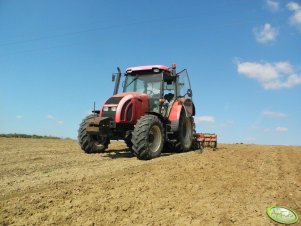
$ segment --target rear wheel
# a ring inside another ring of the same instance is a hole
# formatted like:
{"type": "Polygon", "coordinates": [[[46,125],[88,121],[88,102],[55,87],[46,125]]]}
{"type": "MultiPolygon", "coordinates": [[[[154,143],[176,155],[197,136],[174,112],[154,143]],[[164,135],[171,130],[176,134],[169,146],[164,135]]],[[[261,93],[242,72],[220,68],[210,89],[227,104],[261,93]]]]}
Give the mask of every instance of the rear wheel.
{"type": "Polygon", "coordinates": [[[178,137],[180,144],[181,151],[186,151],[190,150],[191,146],[192,146],[193,132],[192,118],[190,117],[186,117],[186,115],[184,111],[182,111],[181,114],[179,125],[179,130],[178,137]]]}
{"type": "Polygon", "coordinates": [[[169,144],[170,150],[172,150],[175,152],[184,152],[190,150],[192,145],[193,135],[193,124],[192,117],[186,117],[186,114],[182,109],[179,122],[179,128],[177,133],[176,134],[176,135],[178,142],[177,142],[173,144],[169,144]]]}
{"type": "Polygon", "coordinates": [[[164,131],[163,124],[157,116],[153,115],[145,115],[140,118],[135,126],[134,130],[132,134],[132,145],[133,143],[132,149],[138,158],[142,160],[148,160],[160,156],[163,148],[164,140],[164,131]]]}
{"type": "Polygon", "coordinates": [[[78,140],[82,150],[86,153],[90,154],[91,153],[100,153],[104,151],[108,146],[109,142],[109,139],[105,137],[100,137],[100,136],[96,134],[94,135],[87,133],[86,128],[87,130],[88,125],[87,121],[95,117],[99,117],[94,115],[89,115],[83,120],[78,131],[78,140]]]}
{"type": "Polygon", "coordinates": [[[175,133],[175,139],[178,140],[174,143],[167,143],[166,145],[166,149],[171,152],[184,152],[190,150],[192,146],[193,134],[193,118],[191,117],[186,117],[186,114],[184,110],[182,110],[181,113],[179,121],[179,125],[178,132],[175,133]]]}

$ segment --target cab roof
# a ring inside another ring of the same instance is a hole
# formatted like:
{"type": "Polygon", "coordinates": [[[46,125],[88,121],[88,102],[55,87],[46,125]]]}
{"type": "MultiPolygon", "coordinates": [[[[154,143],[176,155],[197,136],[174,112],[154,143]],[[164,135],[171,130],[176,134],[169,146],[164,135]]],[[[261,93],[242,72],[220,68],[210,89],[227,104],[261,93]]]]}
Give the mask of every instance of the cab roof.
{"type": "Polygon", "coordinates": [[[171,72],[171,69],[163,65],[149,65],[145,66],[142,66],[130,67],[126,69],[126,73],[128,73],[140,71],[145,71],[157,69],[163,70],[169,72],[171,72]]]}

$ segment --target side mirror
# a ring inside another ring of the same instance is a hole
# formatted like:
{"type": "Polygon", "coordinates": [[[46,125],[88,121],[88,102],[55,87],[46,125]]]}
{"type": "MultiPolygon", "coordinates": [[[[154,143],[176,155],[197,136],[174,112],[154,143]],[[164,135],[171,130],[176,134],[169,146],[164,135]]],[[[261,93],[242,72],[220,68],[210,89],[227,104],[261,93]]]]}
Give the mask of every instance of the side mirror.
{"type": "Polygon", "coordinates": [[[115,80],[116,75],[114,74],[112,74],[112,82],[116,81],[115,80]]]}
{"type": "Polygon", "coordinates": [[[188,97],[192,97],[192,90],[190,89],[188,89],[187,92],[188,97]]]}

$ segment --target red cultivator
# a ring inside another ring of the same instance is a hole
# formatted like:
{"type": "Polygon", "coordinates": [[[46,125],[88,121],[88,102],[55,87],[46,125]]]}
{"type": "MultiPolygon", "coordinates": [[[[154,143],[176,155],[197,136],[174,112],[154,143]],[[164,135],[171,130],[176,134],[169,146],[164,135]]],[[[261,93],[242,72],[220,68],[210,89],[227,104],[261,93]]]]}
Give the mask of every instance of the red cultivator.
{"type": "Polygon", "coordinates": [[[214,149],[217,148],[217,134],[203,133],[195,133],[194,135],[193,144],[193,148],[196,149],[201,149],[205,147],[209,147],[214,149]]]}

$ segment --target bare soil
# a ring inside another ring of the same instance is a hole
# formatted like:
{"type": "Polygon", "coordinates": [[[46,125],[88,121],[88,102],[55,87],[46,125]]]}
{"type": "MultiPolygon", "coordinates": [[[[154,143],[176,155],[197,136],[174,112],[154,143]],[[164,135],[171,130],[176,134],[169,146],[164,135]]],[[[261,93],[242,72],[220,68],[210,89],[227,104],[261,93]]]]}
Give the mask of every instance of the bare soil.
{"type": "MultiPolygon", "coordinates": [[[[76,141],[63,140],[7,138],[0,138],[0,180],[0,224],[5,225],[207,225],[279,225],[267,217],[266,208],[275,205],[284,205],[293,209],[301,216],[301,147],[285,146],[229,145],[221,144],[216,151],[207,148],[202,152],[190,152],[178,154],[165,154],[159,158],[148,161],[142,161],[128,153],[125,144],[121,142],[114,142],[110,144],[108,153],[87,155],[81,151],[76,141]]],[[[301,225],[299,220],[295,225],[301,225]]]]}

